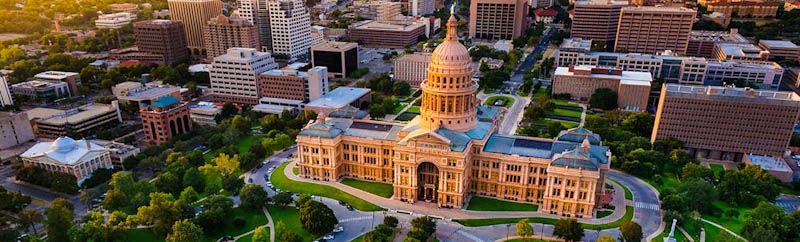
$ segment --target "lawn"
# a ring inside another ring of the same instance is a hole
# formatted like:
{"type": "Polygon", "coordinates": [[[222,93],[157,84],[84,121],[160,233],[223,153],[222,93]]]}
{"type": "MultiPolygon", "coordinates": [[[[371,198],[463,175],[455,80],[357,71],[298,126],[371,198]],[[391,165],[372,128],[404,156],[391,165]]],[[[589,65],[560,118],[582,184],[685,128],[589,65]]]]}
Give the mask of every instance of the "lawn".
{"type": "Polygon", "coordinates": [[[582,112],[578,111],[570,110],[565,109],[555,108],[551,114],[561,116],[567,117],[580,118],[582,112]]]}
{"type": "MultiPolygon", "coordinates": [[[[240,139],[237,145],[237,149],[239,152],[240,156],[246,154],[254,143],[260,142],[266,135],[250,135],[240,139]]],[[[213,159],[217,157],[218,153],[217,151],[211,151],[204,154],[203,158],[206,163],[210,163],[213,159]]]]}
{"type": "Polygon", "coordinates": [[[280,189],[293,192],[304,193],[326,197],[349,203],[356,209],[363,211],[381,211],[383,208],[333,187],[318,184],[294,181],[287,178],[283,171],[289,163],[284,163],[277,168],[272,174],[270,179],[275,186],[280,189]]]}
{"type": "Polygon", "coordinates": [[[494,96],[490,97],[486,100],[484,104],[487,106],[494,106],[494,103],[498,101],[498,100],[502,100],[504,101],[503,105],[499,105],[505,107],[509,107],[514,104],[514,100],[512,97],[501,95],[497,95],[499,96],[494,96]]]}
{"type": "Polygon", "coordinates": [[[558,106],[575,107],[581,107],[576,104],[570,103],[569,101],[565,100],[555,99],[551,99],[552,103],[558,106]]]}
{"type": "Polygon", "coordinates": [[[611,179],[609,179],[613,182],[619,185],[623,188],[625,195],[625,199],[628,200],[633,200],[633,196],[632,193],[627,186],[625,186],[619,182],[615,180],[611,179]]]}
{"type": "Polygon", "coordinates": [[[537,98],[541,96],[546,96],[547,94],[547,93],[545,88],[541,88],[539,89],[533,93],[532,100],[537,98]]]}
{"type": "Polygon", "coordinates": [[[714,172],[715,176],[719,177],[724,170],[724,167],[722,165],[718,164],[710,164],[710,169],[714,172]]]}
{"type": "Polygon", "coordinates": [[[395,115],[399,114],[402,110],[407,104],[400,104],[402,105],[398,105],[395,109],[393,109],[391,114],[395,114],[395,115]]]}
{"type": "Polygon", "coordinates": [[[477,196],[473,196],[470,201],[466,209],[476,211],[538,211],[538,205],[534,204],[520,203],[513,202],[484,197],[477,196]]]}
{"type": "Polygon", "coordinates": [[[298,175],[299,173],[299,167],[294,167],[292,170],[292,171],[294,175],[298,175]]]}
{"type": "Polygon", "coordinates": [[[409,121],[418,116],[418,113],[414,113],[404,112],[403,113],[399,115],[396,117],[395,118],[396,121],[409,121]]]}
{"type": "MultiPolygon", "coordinates": [[[[488,219],[476,219],[454,220],[458,223],[468,227],[476,227],[492,225],[515,223],[524,218],[490,218],[488,219]]],[[[626,221],[630,221],[633,217],[634,213],[634,208],[631,206],[626,206],[626,212],[623,217],[610,223],[596,225],[580,223],[582,228],[592,230],[599,230],[619,227],[619,225],[626,221]]],[[[554,225],[557,223],[558,219],[548,218],[541,218],[537,217],[535,218],[527,218],[530,223],[538,223],[554,225]]]]}
{"type": "Polygon", "coordinates": [[[601,218],[606,217],[614,213],[610,210],[603,210],[601,211],[597,211],[596,216],[597,218],[601,218]]]}
{"type": "Polygon", "coordinates": [[[670,188],[674,189],[678,187],[680,183],[675,175],[671,173],[666,173],[661,176],[661,183],[659,184],[655,182],[652,178],[640,178],[655,188],[660,192],[664,192],[664,189],[670,188]]]}
{"type": "MultiPolygon", "coordinates": [[[[663,238],[667,237],[669,234],[670,230],[669,226],[671,226],[671,224],[669,224],[661,234],[655,238],[654,238],[653,242],[660,242],[664,241],[663,238]]],[[[674,235],[677,242],[684,242],[688,241],[684,235],[676,228],[675,233],[674,235]]]]}
{"type": "Polygon", "coordinates": [[[393,194],[393,188],[392,184],[388,184],[384,183],[376,182],[365,181],[348,178],[341,180],[342,184],[364,191],[386,198],[391,198],[393,194]]]}
{"type": "Polygon", "coordinates": [[[538,125],[546,126],[549,122],[560,122],[564,127],[571,128],[577,127],[580,124],[577,122],[567,121],[563,120],[559,120],[547,118],[545,118],[545,119],[537,121],[536,122],[537,126],[538,125]]]}
{"type": "MultiPolygon", "coordinates": [[[[279,222],[283,222],[285,229],[289,231],[293,231],[302,237],[304,242],[313,241],[318,237],[311,234],[301,227],[302,225],[300,219],[300,215],[298,209],[291,207],[281,207],[270,205],[267,208],[276,226],[279,222]]],[[[280,238],[280,232],[276,230],[276,238],[280,238]]]]}
{"type": "Polygon", "coordinates": [[[414,105],[416,106],[412,106],[407,109],[405,113],[414,113],[419,114],[420,112],[420,106],[414,105]]]}
{"type": "Polygon", "coordinates": [[[269,221],[261,210],[253,211],[238,207],[232,209],[230,214],[225,215],[224,227],[219,230],[221,232],[211,235],[204,236],[204,241],[210,242],[212,241],[216,241],[223,236],[227,235],[234,236],[234,237],[248,232],[255,229],[256,227],[266,225],[269,221]],[[233,225],[233,221],[237,218],[241,218],[245,221],[245,225],[240,227],[233,225]]]}
{"type": "Polygon", "coordinates": [[[158,242],[165,241],[164,237],[157,236],[152,230],[145,228],[136,228],[128,230],[128,234],[126,240],[133,242],[158,242]]]}
{"type": "Polygon", "coordinates": [[[715,207],[719,208],[722,212],[729,210],[734,209],[739,212],[739,217],[735,219],[725,218],[707,215],[702,215],[702,218],[716,223],[736,233],[741,233],[746,212],[753,208],[741,207],[735,207],[723,201],[716,200],[712,203],[715,207]]]}

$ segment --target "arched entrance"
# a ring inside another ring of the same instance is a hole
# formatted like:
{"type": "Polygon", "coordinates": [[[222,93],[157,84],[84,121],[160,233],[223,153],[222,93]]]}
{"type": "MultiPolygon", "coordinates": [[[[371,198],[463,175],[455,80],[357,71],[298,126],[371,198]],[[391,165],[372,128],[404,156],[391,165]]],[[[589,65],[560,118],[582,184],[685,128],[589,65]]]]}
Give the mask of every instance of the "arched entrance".
{"type": "Polygon", "coordinates": [[[439,177],[439,171],[437,166],[432,163],[428,162],[424,162],[419,165],[417,169],[418,177],[418,191],[417,200],[421,200],[429,202],[437,202],[438,193],[439,177]]]}

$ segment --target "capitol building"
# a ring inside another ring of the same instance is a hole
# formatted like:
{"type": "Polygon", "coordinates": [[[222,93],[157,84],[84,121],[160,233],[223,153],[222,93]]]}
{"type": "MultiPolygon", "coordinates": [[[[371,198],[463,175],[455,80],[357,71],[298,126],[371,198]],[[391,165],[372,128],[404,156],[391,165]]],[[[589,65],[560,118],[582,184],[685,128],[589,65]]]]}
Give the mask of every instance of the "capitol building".
{"type": "Polygon", "coordinates": [[[611,153],[607,147],[601,145],[601,137],[581,127],[563,131],[555,139],[548,139],[497,134],[502,111],[495,107],[481,106],[477,97],[478,83],[472,79],[471,59],[467,50],[458,40],[456,19],[452,15],[447,23],[447,36],[432,54],[427,76],[420,86],[422,90],[420,115],[407,123],[387,122],[343,117],[322,113],[317,120],[305,127],[297,137],[299,176],[322,181],[338,181],[345,178],[392,184],[394,191],[392,199],[413,203],[422,202],[433,203],[443,208],[464,208],[471,196],[481,196],[511,201],[538,204],[543,212],[568,216],[592,217],[594,208],[600,206],[600,198],[604,191],[605,175],[609,169],[611,153]]]}

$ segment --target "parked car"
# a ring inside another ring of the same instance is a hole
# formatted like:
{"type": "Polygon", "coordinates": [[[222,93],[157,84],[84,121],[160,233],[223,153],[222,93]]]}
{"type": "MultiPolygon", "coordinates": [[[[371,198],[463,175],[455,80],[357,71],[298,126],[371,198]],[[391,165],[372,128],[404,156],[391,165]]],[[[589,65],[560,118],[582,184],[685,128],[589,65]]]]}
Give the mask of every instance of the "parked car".
{"type": "Polygon", "coordinates": [[[330,234],[325,236],[322,238],[325,240],[330,240],[334,239],[334,235],[330,234]]]}
{"type": "Polygon", "coordinates": [[[340,226],[336,228],[334,228],[332,232],[335,233],[343,232],[344,230],[345,229],[341,226],[340,226]]]}

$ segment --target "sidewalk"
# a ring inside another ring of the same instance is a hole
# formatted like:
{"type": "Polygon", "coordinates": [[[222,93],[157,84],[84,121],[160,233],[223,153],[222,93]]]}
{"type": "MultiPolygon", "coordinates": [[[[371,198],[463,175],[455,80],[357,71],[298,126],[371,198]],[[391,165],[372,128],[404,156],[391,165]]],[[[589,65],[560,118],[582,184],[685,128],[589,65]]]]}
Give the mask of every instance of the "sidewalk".
{"type": "MultiPolygon", "coordinates": [[[[448,219],[475,219],[490,218],[531,217],[552,218],[557,219],[564,218],[561,216],[547,213],[537,212],[527,212],[477,211],[470,211],[463,209],[450,209],[438,208],[434,206],[426,206],[424,204],[412,204],[378,196],[337,182],[330,182],[318,181],[310,179],[302,178],[294,174],[292,170],[297,164],[293,161],[286,166],[283,171],[287,178],[298,181],[330,186],[370,202],[381,207],[393,210],[404,210],[419,214],[431,215],[444,217],[448,219]]],[[[614,203],[616,207],[612,214],[606,217],[598,219],[594,218],[577,218],[578,222],[589,224],[606,224],[617,220],[623,217],[626,210],[624,203],[624,193],[619,185],[615,185],[615,189],[619,191],[614,194],[614,203]]]]}

